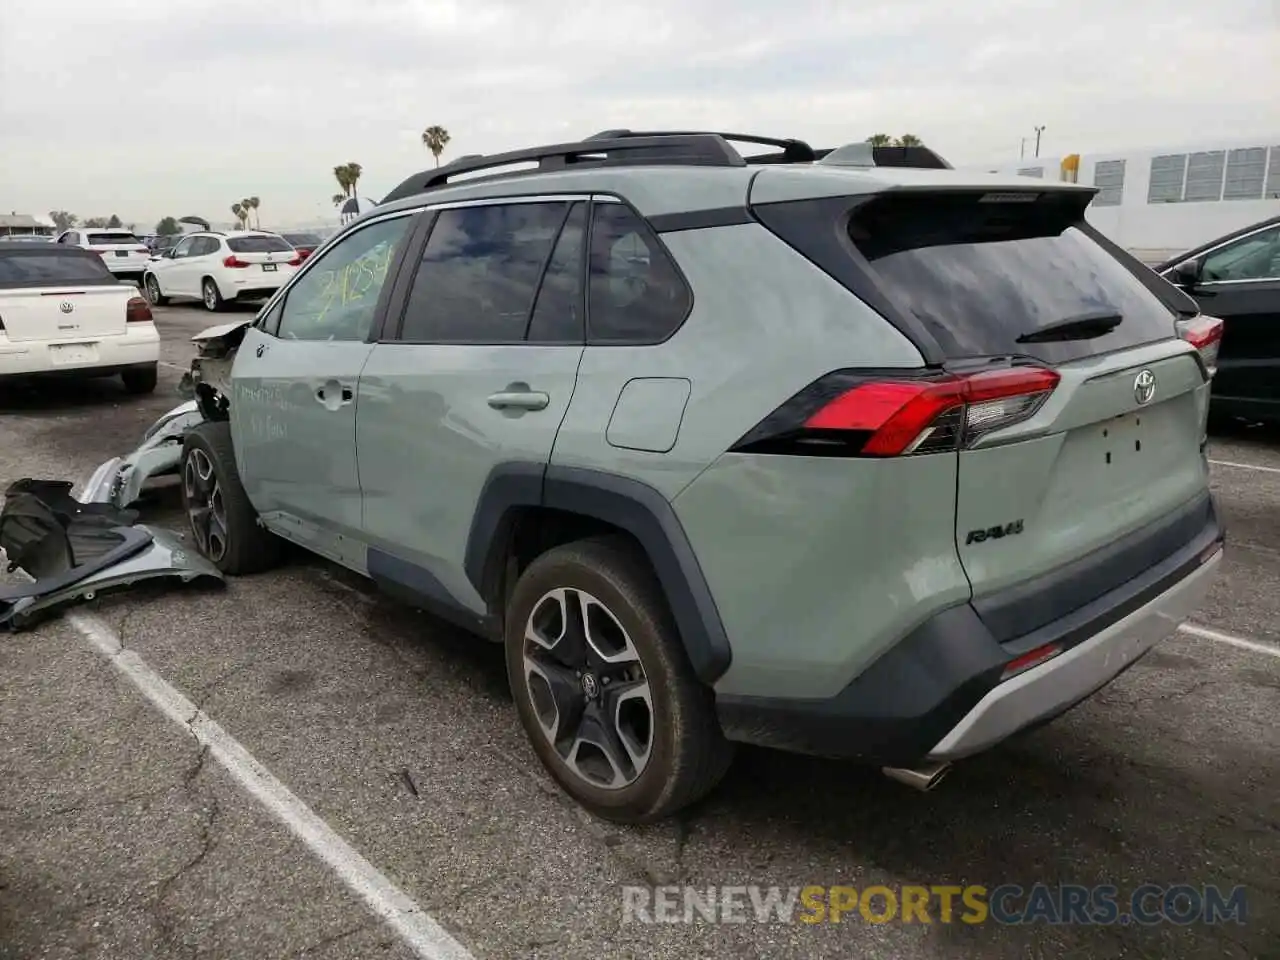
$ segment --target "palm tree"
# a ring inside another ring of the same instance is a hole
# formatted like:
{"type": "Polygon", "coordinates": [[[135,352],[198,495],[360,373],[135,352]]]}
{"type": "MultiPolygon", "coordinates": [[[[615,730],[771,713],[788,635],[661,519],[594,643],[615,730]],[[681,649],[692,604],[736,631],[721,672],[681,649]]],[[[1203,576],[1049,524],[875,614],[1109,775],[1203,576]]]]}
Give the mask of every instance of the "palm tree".
{"type": "Polygon", "coordinates": [[[422,143],[433,155],[436,167],[438,167],[440,155],[448,144],[451,138],[446,128],[438,125],[430,125],[422,132],[422,143]]]}
{"type": "Polygon", "coordinates": [[[239,224],[243,227],[245,213],[241,204],[239,203],[233,203],[230,208],[231,211],[239,224]]]}
{"type": "Polygon", "coordinates": [[[340,207],[347,198],[341,193],[337,193],[332,196],[331,201],[335,207],[340,207]]]}
{"type": "Polygon", "coordinates": [[[254,213],[257,228],[261,230],[260,221],[260,217],[257,212],[260,205],[260,197],[254,196],[249,198],[248,203],[249,206],[254,213]]]}
{"type": "Polygon", "coordinates": [[[345,198],[350,196],[352,186],[347,165],[338,165],[333,168],[333,173],[342,191],[342,196],[345,198]]]}
{"type": "Polygon", "coordinates": [[[865,141],[873,147],[889,146],[892,142],[892,137],[887,134],[880,133],[869,136],[865,141]]]}
{"type": "Polygon", "coordinates": [[[351,194],[354,199],[358,200],[358,191],[357,189],[358,181],[362,174],[362,167],[359,163],[353,162],[349,162],[346,166],[347,176],[351,189],[351,194]]]}
{"type": "Polygon", "coordinates": [[[903,147],[916,147],[924,145],[920,138],[913,134],[904,134],[897,139],[895,145],[903,147]]]}

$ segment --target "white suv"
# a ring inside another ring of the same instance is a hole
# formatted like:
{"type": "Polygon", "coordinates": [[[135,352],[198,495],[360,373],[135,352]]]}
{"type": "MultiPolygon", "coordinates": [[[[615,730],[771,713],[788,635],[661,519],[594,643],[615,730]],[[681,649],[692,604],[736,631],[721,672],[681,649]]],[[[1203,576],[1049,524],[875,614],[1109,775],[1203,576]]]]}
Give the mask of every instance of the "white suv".
{"type": "Polygon", "coordinates": [[[122,228],[89,228],[79,227],[65,231],[56,238],[56,243],[84,248],[100,255],[107,269],[118,278],[138,282],[142,277],[149,263],[150,252],[146,245],[132,231],[122,228]]]}
{"type": "Polygon", "coordinates": [[[162,307],[171,297],[200,299],[209,311],[218,311],[229,301],[250,301],[268,297],[293,276],[303,259],[293,247],[277,234],[258,231],[196,232],[185,237],[163,255],[151,258],[146,268],[144,287],[151,302],[162,307]]]}

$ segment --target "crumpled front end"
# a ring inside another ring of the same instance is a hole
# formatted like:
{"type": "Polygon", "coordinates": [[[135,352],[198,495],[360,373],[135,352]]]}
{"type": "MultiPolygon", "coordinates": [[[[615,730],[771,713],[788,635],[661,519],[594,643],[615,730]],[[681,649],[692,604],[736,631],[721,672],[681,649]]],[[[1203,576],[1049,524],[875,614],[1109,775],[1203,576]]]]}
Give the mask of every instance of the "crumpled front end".
{"type": "Polygon", "coordinates": [[[111,458],[97,468],[78,496],[79,502],[109,504],[123,510],[137,501],[148,481],[157,477],[177,474],[180,465],[183,439],[187,431],[205,420],[198,401],[191,400],[169,411],[155,422],[144,434],[143,442],[128,456],[111,458]]]}

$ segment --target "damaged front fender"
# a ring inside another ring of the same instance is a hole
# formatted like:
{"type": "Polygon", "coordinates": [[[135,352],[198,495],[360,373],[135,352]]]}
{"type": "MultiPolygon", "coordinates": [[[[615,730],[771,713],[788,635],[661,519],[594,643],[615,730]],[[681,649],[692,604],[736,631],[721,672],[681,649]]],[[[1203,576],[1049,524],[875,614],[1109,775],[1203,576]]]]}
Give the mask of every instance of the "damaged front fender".
{"type": "Polygon", "coordinates": [[[188,430],[206,420],[197,401],[191,400],[167,412],[146,431],[142,444],[127,456],[112,458],[98,467],[85,485],[78,498],[81,502],[110,504],[121,509],[127,508],[139,498],[146,483],[153,478],[177,473],[180,464],[183,438],[188,430]]]}

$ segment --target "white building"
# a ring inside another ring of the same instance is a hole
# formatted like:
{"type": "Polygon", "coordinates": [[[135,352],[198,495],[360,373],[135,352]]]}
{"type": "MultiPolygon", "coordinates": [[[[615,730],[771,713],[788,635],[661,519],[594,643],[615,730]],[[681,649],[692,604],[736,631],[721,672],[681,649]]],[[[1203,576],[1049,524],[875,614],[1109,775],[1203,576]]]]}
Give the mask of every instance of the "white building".
{"type": "Polygon", "coordinates": [[[1100,188],[1087,213],[1088,220],[1111,239],[1149,263],[1159,262],[1231,231],[1280,214],[1280,133],[1270,138],[1195,144],[1189,147],[1103,153],[1022,160],[969,169],[1079,182],[1100,188]]]}

